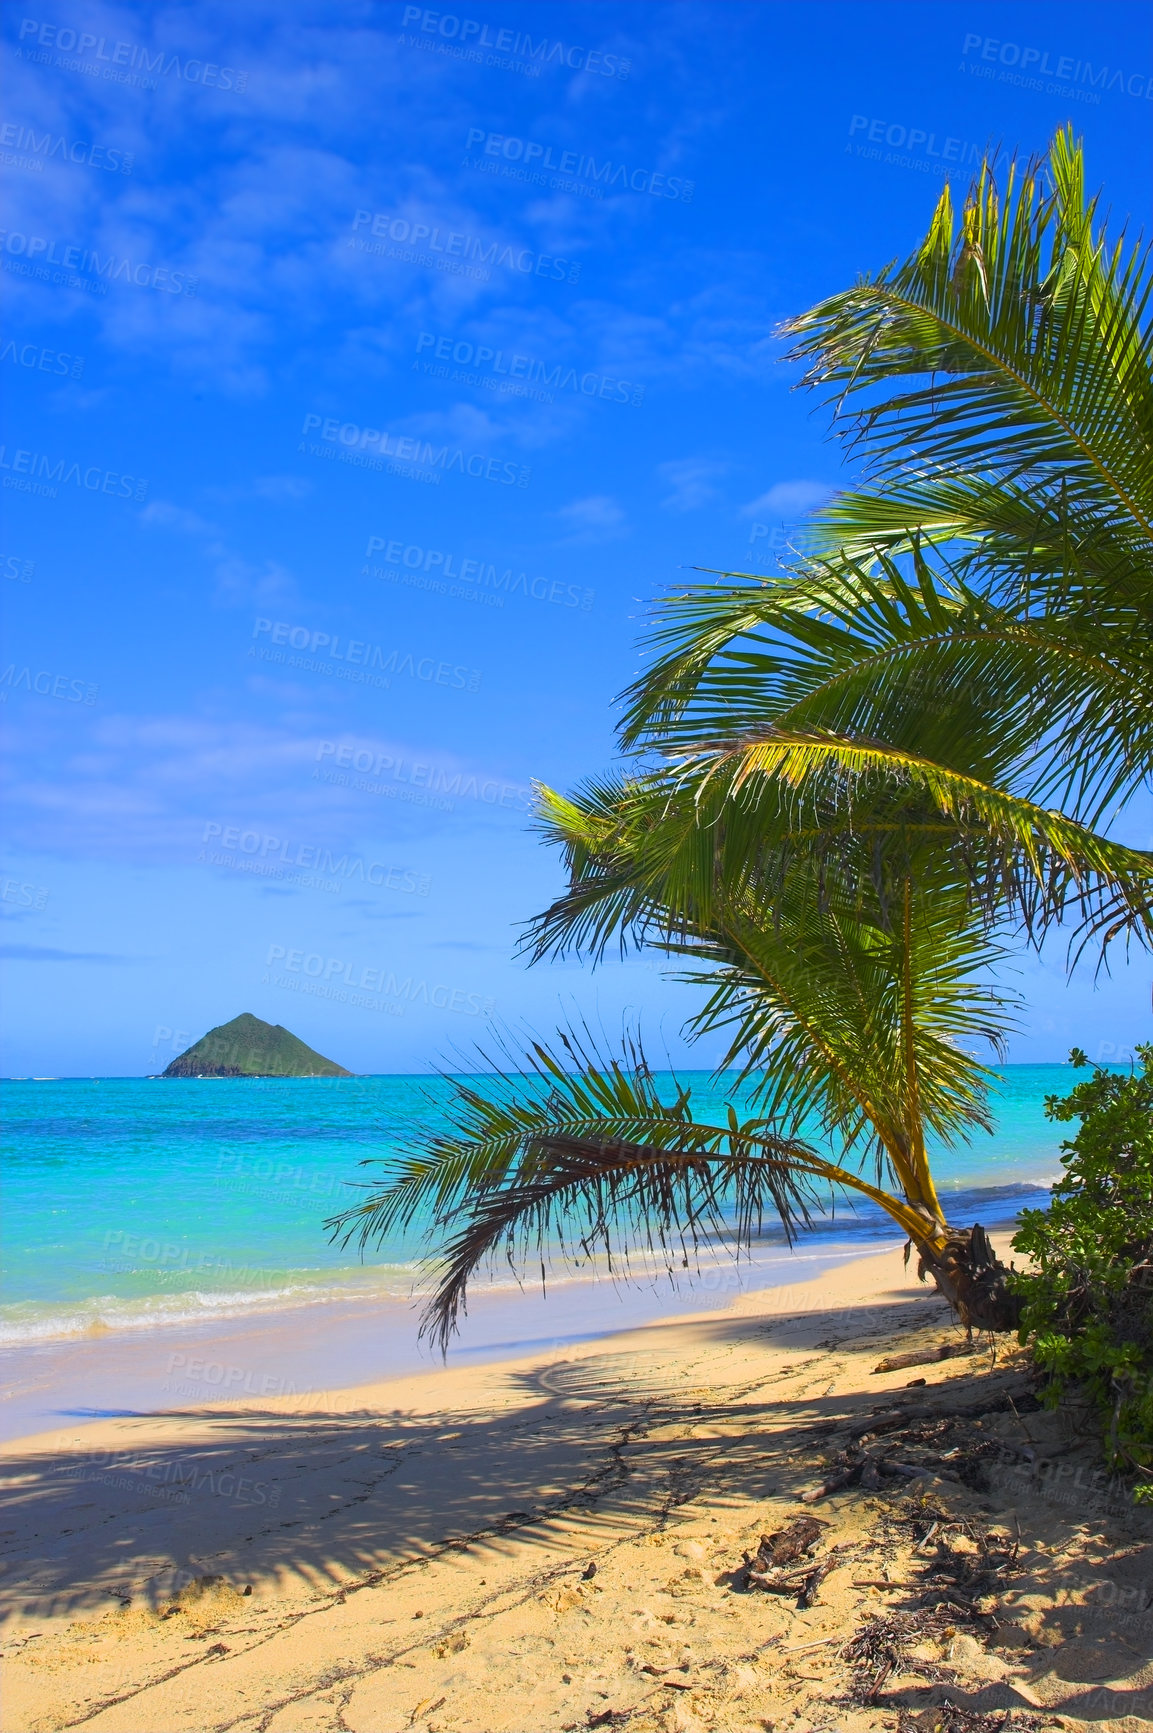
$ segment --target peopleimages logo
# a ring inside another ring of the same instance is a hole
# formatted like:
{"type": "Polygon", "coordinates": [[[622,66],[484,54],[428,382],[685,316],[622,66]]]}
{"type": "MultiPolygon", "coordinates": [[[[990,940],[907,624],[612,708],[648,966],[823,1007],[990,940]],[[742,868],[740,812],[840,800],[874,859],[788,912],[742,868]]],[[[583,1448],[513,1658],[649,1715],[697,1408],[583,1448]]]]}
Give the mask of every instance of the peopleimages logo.
{"type": "Polygon", "coordinates": [[[480,1016],[493,1011],[493,998],[442,983],[432,983],[408,975],[401,980],[394,971],[381,966],[368,966],[270,943],[265,968],[282,962],[285,974],[262,983],[282,986],[370,1010],[385,1010],[394,1015],[402,1013],[406,1006],[419,1003],[464,1015],[480,1016]]]}
{"type": "Polygon", "coordinates": [[[106,282],[118,281],[171,294],[196,295],[198,279],[182,272],[109,253],[101,255],[98,251],[48,238],[0,229],[0,245],[7,256],[2,263],[7,270],[48,280],[52,274],[47,267],[56,267],[57,272],[81,274],[70,278],[69,286],[82,287],[101,294],[106,293],[106,282]],[[84,276],[101,280],[84,282],[84,276]]]}
{"type": "Polygon", "coordinates": [[[18,347],[16,341],[10,339],[0,347],[0,362],[8,360],[16,365],[52,375],[77,379],[82,376],[85,364],[84,358],[74,356],[66,352],[59,352],[47,347],[30,343],[23,343],[18,347]]]}
{"type": "Polygon", "coordinates": [[[492,384],[497,389],[516,393],[518,382],[542,387],[549,391],[559,390],[602,400],[641,406],[645,387],[591,371],[582,372],[558,362],[551,366],[539,359],[445,335],[420,332],[416,346],[418,356],[428,351],[439,362],[453,362],[457,368],[472,368],[472,374],[449,373],[447,366],[433,369],[428,362],[412,364],[434,374],[452,378],[454,382],[492,384]]]}
{"type": "Polygon", "coordinates": [[[151,50],[133,42],[117,40],[109,53],[107,37],[25,18],[19,28],[17,56],[38,64],[53,65],[113,81],[157,89],[156,75],[223,90],[244,91],[249,73],[198,58],[183,58],[162,48],[151,50]],[[60,58],[73,53],[79,58],[72,60],[60,58]],[[93,56],[85,63],[83,56],[93,56]]]}
{"type": "Polygon", "coordinates": [[[333,664],[348,663],[354,670],[378,668],[387,677],[380,683],[387,688],[391,683],[391,677],[404,675],[428,683],[471,692],[479,691],[482,676],[480,670],[425,657],[415,662],[412,653],[394,649],[386,653],[384,647],[349,638],[342,650],[340,637],[285,622],[274,622],[266,618],[257,618],[253,630],[253,639],[269,634],[271,645],[285,645],[302,652],[307,651],[312,661],[302,657],[288,658],[278,654],[262,655],[261,659],[279,661],[291,666],[313,667],[314,671],[331,672],[333,664]]]}
{"type": "MultiPolygon", "coordinates": [[[[360,467],[385,470],[385,458],[392,458],[420,473],[429,472],[439,482],[441,472],[457,470],[463,475],[501,485],[527,487],[531,477],[531,467],[477,453],[466,453],[461,448],[439,447],[413,436],[390,435],[388,431],[323,417],[311,412],[305,415],[302,434],[318,430],[321,440],[338,449],[327,452],[315,445],[308,448],[314,455],[332,456],[360,467]]],[[[298,450],[306,450],[302,442],[298,450]]]]}
{"type": "Polygon", "coordinates": [[[1153,100],[1153,75],[1132,72],[1068,55],[1054,55],[1055,64],[1050,64],[1052,51],[971,32],[964,37],[962,70],[997,77],[993,67],[1004,68],[999,80],[1041,90],[1055,88],[1044,83],[1046,79],[1055,80],[1091,101],[1099,101],[1099,92],[1111,92],[1139,99],[1153,100]],[[986,73],[981,62],[990,68],[986,73]]]}
{"type": "Polygon", "coordinates": [[[445,267],[475,276],[494,264],[517,273],[574,284],[580,279],[581,263],[496,241],[487,243],[479,236],[369,210],[356,210],[352,225],[355,239],[349,243],[364,251],[399,258],[405,262],[435,264],[442,254],[445,267]],[[402,248],[371,244],[358,234],[366,226],[378,242],[392,241],[402,248]],[[424,243],[426,252],[413,251],[424,243]]]}
{"type": "Polygon", "coordinates": [[[424,896],[429,895],[430,881],[428,876],[377,861],[366,862],[362,856],[336,852],[319,844],[305,844],[237,826],[229,826],[217,821],[205,821],[202,843],[217,843],[227,855],[249,857],[272,877],[276,868],[299,868],[324,874],[343,882],[359,881],[380,888],[424,896]]]}
{"type": "Polygon", "coordinates": [[[19,668],[13,662],[0,669],[0,703],[6,703],[10,691],[22,690],[70,703],[96,704],[99,689],[96,684],[47,670],[33,671],[29,665],[19,668]]]}
{"type": "Polygon", "coordinates": [[[411,761],[349,743],[321,741],[316,754],[317,762],[332,758],[336,768],[315,769],[312,779],[451,812],[457,799],[470,799],[486,805],[525,812],[532,811],[533,789],[419,761],[411,761]],[[358,779],[346,774],[351,770],[361,773],[358,779]]]}
{"type": "MultiPolygon", "coordinates": [[[[691,202],[696,182],[647,169],[631,168],[604,158],[599,162],[591,155],[513,136],[508,136],[474,127],[469,129],[466,140],[466,153],[483,144],[483,155],[513,163],[521,162],[534,173],[546,171],[587,180],[608,191],[619,190],[647,193],[654,197],[691,202]]],[[[473,166],[466,154],[465,166],[473,166]]]]}
{"type": "MultiPolygon", "coordinates": [[[[576,71],[585,71],[609,78],[628,79],[632,61],[602,50],[567,44],[558,39],[539,38],[508,28],[498,29],[490,38],[490,27],[478,21],[406,4],[402,20],[402,30],[418,23],[421,34],[473,51],[467,57],[479,60],[485,58],[475,51],[486,50],[524,60],[535,74],[546,64],[576,71]]],[[[429,47],[441,46],[434,42],[429,47]]]]}
{"type": "Polygon", "coordinates": [[[35,562],[16,554],[7,554],[0,552],[0,576],[12,581],[30,583],[33,579],[35,572],[35,562]]]}
{"type": "Polygon", "coordinates": [[[525,598],[589,612],[595,598],[595,591],[586,587],[538,577],[530,578],[523,572],[515,576],[510,567],[499,576],[495,565],[457,555],[450,551],[429,549],[397,539],[369,536],[365,557],[380,554],[384,561],[398,570],[394,575],[376,567],[363,567],[361,575],[399,580],[403,571],[429,580],[416,586],[448,591],[450,582],[501,592],[493,599],[502,607],[504,595],[522,594],[525,598]]]}
{"type": "Polygon", "coordinates": [[[13,122],[0,124],[0,146],[28,153],[35,159],[55,160],[105,171],[131,174],[134,161],[134,154],[88,141],[70,141],[62,135],[55,135],[47,131],[38,135],[33,127],[13,122]]]}
{"type": "Polygon", "coordinates": [[[983,154],[980,146],[954,136],[938,136],[935,132],[854,113],[849,124],[849,138],[875,145],[883,144],[892,149],[905,149],[910,152],[923,151],[925,157],[949,163],[966,164],[979,164],[983,154]]]}
{"type": "Polygon", "coordinates": [[[144,499],[149,485],[146,480],[94,466],[82,468],[79,463],[62,458],[57,459],[26,449],[9,450],[5,445],[0,445],[0,471],[5,471],[3,487],[51,498],[58,496],[55,483],[72,484],[84,490],[139,501],[144,499]]]}
{"type": "Polygon", "coordinates": [[[49,889],[9,878],[0,880],[0,900],[36,910],[45,909],[49,895],[49,889]]]}

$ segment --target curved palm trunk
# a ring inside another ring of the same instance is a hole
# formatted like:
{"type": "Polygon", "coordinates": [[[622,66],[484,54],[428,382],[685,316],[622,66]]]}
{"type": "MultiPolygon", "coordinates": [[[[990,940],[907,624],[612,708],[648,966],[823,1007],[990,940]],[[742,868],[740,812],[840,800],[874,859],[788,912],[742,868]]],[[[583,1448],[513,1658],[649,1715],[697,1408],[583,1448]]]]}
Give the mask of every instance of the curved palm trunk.
{"type": "MultiPolygon", "coordinates": [[[[837,1183],[865,1193],[897,1222],[918,1252],[920,1279],[931,1276],[936,1286],[966,1327],[998,1332],[1016,1330],[1020,1316],[1020,1300],[1007,1286],[1008,1269],[997,1257],[987,1232],[978,1222],[968,1229],[950,1226],[939,1209],[934,1213],[918,1202],[897,1199],[841,1168],[835,1171],[837,1183]]],[[[821,1177],[834,1177],[828,1171],[821,1177]]]]}
{"type": "Polygon", "coordinates": [[[1020,1314],[1020,1300],[1007,1288],[1008,1269],[997,1258],[986,1230],[977,1222],[968,1230],[949,1226],[933,1191],[933,1208],[909,1197],[898,1198],[843,1167],[813,1157],[796,1164],[799,1170],[862,1194],[882,1208],[903,1230],[918,1252],[920,1278],[930,1277],[966,1328],[998,1332],[1016,1330],[1020,1314]]]}
{"type": "Polygon", "coordinates": [[[911,1236],[919,1254],[919,1275],[931,1275],[937,1288],[966,1327],[999,1332],[1016,1330],[1020,1319],[1020,1299],[1008,1289],[1006,1266],[997,1258],[986,1230],[977,1222],[968,1231],[940,1223],[931,1235],[911,1236]]]}
{"type": "MultiPolygon", "coordinates": [[[[1017,1329],[1021,1304],[1007,1286],[1008,1271],[996,1256],[987,1232],[977,1222],[968,1230],[953,1227],[947,1222],[934,1181],[926,1143],[917,1048],[917,977],[913,965],[913,886],[907,877],[902,888],[903,953],[901,958],[900,1045],[902,1072],[898,1106],[885,1106],[845,1067],[839,1067],[842,1084],[854,1095],[884,1147],[904,1195],[901,1201],[844,1169],[815,1161],[812,1172],[867,1195],[898,1222],[918,1251],[920,1279],[929,1276],[966,1327],[998,1332],[1017,1329]]],[[[825,1057],[832,1068],[838,1061],[829,1051],[825,1057]]]]}
{"type": "Polygon", "coordinates": [[[920,1278],[930,1277],[966,1327],[992,1331],[1014,1331],[1019,1323],[1020,1301],[1008,1288],[1006,1266],[998,1259],[985,1229],[978,1222],[968,1229],[951,1226],[945,1218],[922,1150],[920,1160],[912,1162],[912,1184],[895,1162],[907,1192],[902,1209],[894,1209],[884,1193],[869,1187],[870,1193],[906,1231],[918,1254],[920,1278]]]}

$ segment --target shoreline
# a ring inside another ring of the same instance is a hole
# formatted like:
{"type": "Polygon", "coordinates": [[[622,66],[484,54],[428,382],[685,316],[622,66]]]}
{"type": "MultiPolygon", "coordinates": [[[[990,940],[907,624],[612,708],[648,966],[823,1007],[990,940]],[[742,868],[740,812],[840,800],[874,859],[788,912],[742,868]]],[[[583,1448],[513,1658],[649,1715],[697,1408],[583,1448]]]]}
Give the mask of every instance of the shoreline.
{"type": "MultiPolygon", "coordinates": [[[[335,1295],[232,1316],[169,1324],[152,1332],[140,1329],[6,1344],[1,1349],[0,1441],[25,1439],[63,1422],[97,1421],[115,1412],[162,1413],[174,1400],[205,1405],[224,1400],[283,1397],[315,1410],[341,1390],[443,1370],[438,1353],[418,1340],[419,1301],[392,1297],[335,1295]]],[[[777,1310],[821,1276],[883,1253],[899,1242],[890,1234],[885,1241],[832,1242],[810,1250],[769,1245],[758,1262],[718,1260],[674,1289],[665,1278],[619,1286],[605,1275],[551,1279],[543,1296],[538,1285],[508,1283],[477,1291],[448,1356],[448,1368],[494,1364],[628,1334],[637,1328],[723,1312],[741,1300],[772,1293],[777,1310]]]]}
{"type": "MultiPolygon", "coordinates": [[[[651,1334],[664,1335],[747,1319],[766,1319],[803,1332],[811,1322],[847,1323],[882,1290],[895,1303],[925,1304],[949,1323],[948,1309],[929,1283],[918,1284],[913,1268],[902,1265],[899,1241],[882,1248],[844,1249],[830,1268],[785,1282],[750,1288],[688,1309],[668,1310],[668,1292],[660,1296],[661,1310],[573,1335],[547,1332],[468,1347],[457,1338],[446,1363],[430,1354],[400,1370],[316,1390],[259,1393],[260,1414],[360,1414],[371,1397],[377,1406],[391,1393],[443,1392],[455,1398],[457,1381],[470,1388],[479,1380],[506,1378],[553,1363],[559,1352],[575,1362],[597,1353],[628,1353],[651,1334]],[[327,1397],[323,1411],[296,1398],[327,1397]],[[894,1288],[884,1282],[896,1272],[899,1278],[894,1288]]],[[[251,1410],[248,1398],[217,1396],[190,1409],[163,1405],[151,1411],[95,1413],[0,1440],[0,1458],[27,1450],[39,1454],[49,1446],[63,1450],[75,1444],[105,1442],[128,1425],[134,1437],[151,1427],[168,1428],[186,1420],[191,1426],[201,1419],[242,1419],[251,1410]]],[[[518,1292],[517,1301],[500,1307],[499,1318],[530,1317],[534,1295],[518,1292]]],[[[1010,1223],[991,1230],[1000,1253],[1006,1253],[1010,1223]]],[[[84,1352],[102,1343],[79,1338],[62,1345],[84,1352]]],[[[602,1288],[605,1299],[619,1292],[609,1283],[590,1280],[587,1286],[602,1288]]],[[[432,1396],[415,1406],[422,1411],[437,1412],[432,1396]]],[[[405,1308],[415,1337],[415,1313],[405,1308]]],[[[468,1317],[473,1320],[482,1308],[475,1304],[468,1317]]]]}
{"type": "MultiPolygon", "coordinates": [[[[0,1352],[108,1336],[129,1337],[158,1329],[171,1330],[277,1315],[301,1308],[360,1302],[407,1308],[412,1302],[423,1272],[423,1253],[412,1249],[394,1258],[342,1264],[262,1264],[250,1248],[242,1262],[156,1235],[142,1240],[119,1229],[110,1231],[117,1257],[92,1266],[80,1265],[90,1291],[65,1298],[28,1297],[0,1303],[0,1352]],[[150,1278],[154,1286],[132,1292],[110,1292],[97,1285],[106,1278],[150,1278]]],[[[780,1229],[771,1224],[735,1259],[728,1241],[702,1242],[700,1253],[707,1283],[713,1267],[736,1263],[761,1286],[758,1270],[788,1259],[841,1254],[841,1247],[877,1247],[898,1232],[885,1212],[868,1202],[846,1207],[826,1212],[798,1236],[792,1253],[780,1229]]],[[[1040,1203],[1058,1175],[945,1184],[940,1188],[950,1217],[979,1220],[993,1232],[1013,1218],[1006,1211],[1040,1203]]],[[[610,1278],[603,1259],[593,1258],[580,1273],[558,1262],[550,1288],[578,1287],[610,1278]]],[[[471,1290],[486,1297],[521,1290],[510,1272],[499,1278],[490,1273],[471,1290]]]]}
{"type": "Polygon", "coordinates": [[[452,1364],[331,1391],[323,1408],[307,1409],[288,1395],[115,1416],[43,1432],[3,1447],[7,1487],[5,1733],[33,1733],[82,1723],[94,1733],[546,1733],[610,1724],[637,1733],[827,1729],[887,1733],[902,1712],[942,1706],[1046,1714],[1027,1723],[1130,1733],[1153,1715],[1153,1619],[1120,1613],[1151,1572],[1150,1518],[1118,1505],[1061,1435],[1061,1417],[1031,1408],[1023,1360],[1010,1347],[880,1372],[884,1355],[964,1342],[938,1295],[919,1285],[897,1249],[856,1258],[810,1280],[742,1294],[722,1309],[656,1319],[581,1342],[480,1364],[452,1364]],[[751,1591],[745,1570],[763,1532],[778,1532],[814,1509],[823,1576],[810,1601],[751,1591]],[[1013,1560],[995,1620],[947,1600],[944,1616],[921,1614],[926,1576],[962,1572],[979,1545],[1013,1560]],[[878,1409],[891,1416],[880,1447],[931,1461],[803,1503],[844,1440],[865,1436],[878,1409]],[[875,1617],[915,1620],[882,1692],[865,1695],[850,1645],[875,1617]],[[977,1465],[972,1487],[955,1475],[957,1460],[977,1465]]]}
{"type": "MultiPolygon", "coordinates": [[[[94,1421],[113,1414],[161,1413],[175,1401],[204,1405],[226,1399],[289,1397],[321,1406],[331,1391],[437,1369],[440,1355],[418,1335],[422,1296],[335,1289],[288,1300],[123,1329],[91,1328],[73,1333],[0,1343],[0,1442],[30,1437],[58,1423],[94,1421]]],[[[449,1368],[490,1363],[620,1335],[638,1327],[721,1313],[737,1302],[775,1293],[774,1310],[818,1279],[904,1243],[887,1224],[863,1224],[851,1239],[803,1235],[792,1249],[772,1236],[739,1261],[714,1248],[703,1253],[700,1267],[670,1283],[666,1272],[619,1283],[602,1271],[551,1275],[543,1294],[538,1282],[506,1281],[476,1289],[446,1358],[449,1368]]],[[[979,1212],[991,1233],[1011,1236],[1016,1217],[995,1216],[990,1208],[979,1212]]]]}

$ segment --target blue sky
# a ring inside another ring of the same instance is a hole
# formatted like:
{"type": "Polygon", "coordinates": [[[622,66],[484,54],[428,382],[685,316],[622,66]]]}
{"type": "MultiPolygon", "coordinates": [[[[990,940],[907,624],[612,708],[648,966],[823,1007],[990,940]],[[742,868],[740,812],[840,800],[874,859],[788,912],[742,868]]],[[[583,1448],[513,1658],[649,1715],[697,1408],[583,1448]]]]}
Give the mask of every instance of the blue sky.
{"type": "MultiPolygon", "coordinates": [[[[613,760],[614,697],[634,672],[647,603],[690,565],[769,570],[792,525],[847,477],[823,413],[779,358],[778,321],[912,247],[947,173],[963,185],[982,146],[1031,154],[1070,118],[1085,137],[1090,176],[1118,218],[1147,212],[1153,54],[1143,5],[462,4],[455,12],[397,4],[47,5],[20,0],[3,9],[4,343],[3,556],[9,823],[1,861],[9,1074],[152,1073],[210,1026],[250,1009],[359,1071],[415,1071],[480,1037],[487,1017],[545,1029],[574,1008],[613,1029],[637,1013],[655,1050],[685,1057],[679,1028],[696,1001],[652,963],[524,968],[513,956],[518,926],[560,888],[559,865],[527,828],[527,793],[534,778],[564,787],[613,760]]],[[[1028,1011],[1013,1059],[1062,1059],[1073,1040],[1105,1058],[1148,1031],[1148,963],[1066,985],[1057,949],[1021,966],[1028,1011]]],[[[1145,812],[1124,817],[1117,833],[1148,844],[1145,812]]]]}

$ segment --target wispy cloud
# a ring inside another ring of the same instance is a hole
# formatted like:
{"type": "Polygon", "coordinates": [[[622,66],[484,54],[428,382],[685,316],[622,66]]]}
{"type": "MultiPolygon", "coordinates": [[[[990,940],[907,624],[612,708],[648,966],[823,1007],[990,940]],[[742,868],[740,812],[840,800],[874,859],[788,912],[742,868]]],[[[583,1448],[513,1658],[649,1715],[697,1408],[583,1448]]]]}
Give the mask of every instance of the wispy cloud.
{"type": "Polygon", "coordinates": [[[144,506],[139,515],[142,523],[150,527],[158,527],[189,536],[201,537],[219,534],[218,527],[191,510],[162,499],[154,499],[144,506]]]}
{"type": "MultiPolygon", "coordinates": [[[[196,512],[164,500],[154,500],[144,507],[139,517],[147,526],[187,536],[202,543],[205,556],[212,561],[215,581],[214,600],[221,606],[265,605],[298,600],[299,589],[294,575],[279,562],[267,558],[256,563],[230,549],[221,538],[219,528],[196,512]]],[[[285,477],[268,477],[265,482],[281,484],[276,491],[265,492],[263,497],[283,500],[302,497],[312,489],[309,481],[285,477]]],[[[261,493],[260,481],[253,485],[253,492],[261,493]]]]}
{"type": "Polygon", "coordinates": [[[572,502],[558,510],[557,515],[570,531],[567,541],[571,544],[599,542],[617,538],[624,533],[627,525],[626,513],[616,500],[607,495],[592,495],[572,502]]]}
{"type": "Polygon", "coordinates": [[[703,458],[689,458],[664,463],[658,466],[658,474],[672,490],[660,503],[664,509],[679,512],[695,510],[713,503],[720,497],[718,482],[729,472],[730,466],[727,462],[703,458]]]}
{"type": "Polygon", "coordinates": [[[745,518],[775,517],[787,520],[795,520],[829,499],[837,489],[831,483],[802,478],[778,483],[740,509],[745,518]]]}

